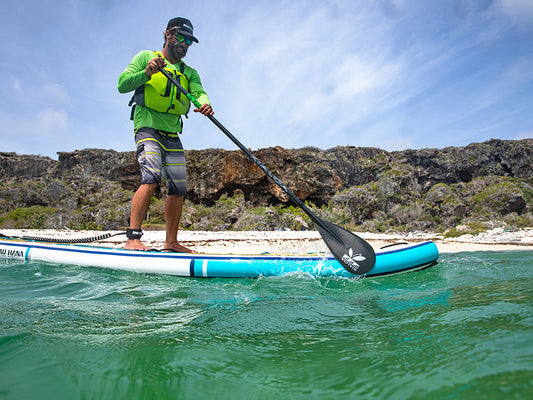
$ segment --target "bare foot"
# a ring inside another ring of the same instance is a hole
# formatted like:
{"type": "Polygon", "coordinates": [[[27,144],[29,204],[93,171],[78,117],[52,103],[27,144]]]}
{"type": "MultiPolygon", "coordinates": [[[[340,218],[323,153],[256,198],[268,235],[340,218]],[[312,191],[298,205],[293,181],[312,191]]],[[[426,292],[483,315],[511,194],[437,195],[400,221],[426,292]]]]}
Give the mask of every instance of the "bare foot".
{"type": "Polygon", "coordinates": [[[183,246],[176,242],[177,243],[166,243],[165,245],[165,249],[177,252],[184,253],[197,253],[196,251],[183,246]]]}
{"type": "Polygon", "coordinates": [[[151,249],[144,245],[140,240],[141,239],[127,239],[123,249],[130,250],[148,251],[151,250],[151,249]]]}

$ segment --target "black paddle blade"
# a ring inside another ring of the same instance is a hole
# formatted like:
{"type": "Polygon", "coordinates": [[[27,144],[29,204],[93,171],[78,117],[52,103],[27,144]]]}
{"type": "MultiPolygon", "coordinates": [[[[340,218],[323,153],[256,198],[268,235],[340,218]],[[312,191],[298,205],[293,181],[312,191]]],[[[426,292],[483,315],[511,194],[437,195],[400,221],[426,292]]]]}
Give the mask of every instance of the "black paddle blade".
{"type": "Polygon", "coordinates": [[[315,224],[319,232],[332,254],[346,270],[354,274],[364,274],[370,271],[374,266],[376,258],[374,249],[363,239],[357,236],[351,232],[343,228],[325,220],[320,219],[315,224]]]}

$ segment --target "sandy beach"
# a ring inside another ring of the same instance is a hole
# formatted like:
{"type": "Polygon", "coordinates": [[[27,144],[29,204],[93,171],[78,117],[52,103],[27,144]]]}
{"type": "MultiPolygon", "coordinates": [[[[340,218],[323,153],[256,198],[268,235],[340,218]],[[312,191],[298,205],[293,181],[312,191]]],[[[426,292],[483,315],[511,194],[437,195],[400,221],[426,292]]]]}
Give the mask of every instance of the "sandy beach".
{"type": "MultiPolygon", "coordinates": [[[[315,254],[328,253],[328,249],[318,233],[314,231],[223,231],[219,232],[201,231],[180,231],[178,237],[182,244],[202,253],[243,254],[315,254]]],[[[533,251],[533,228],[514,231],[504,231],[501,227],[476,235],[465,235],[455,238],[445,238],[441,235],[432,233],[387,234],[365,233],[356,233],[366,240],[377,250],[386,245],[403,242],[414,243],[430,240],[436,243],[440,253],[451,253],[471,251],[505,251],[526,250],[533,251]]],[[[96,231],[48,230],[19,230],[5,229],[0,232],[5,235],[18,237],[29,236],[76,239],[103,235],[108,232],[96,231]]],[[[144,231],[143,242],[156,249],[163,248],[165,235],[164,231],[144,231]]],[[[92,244],[111,247],[122,247],[125,241],[125,235],[118,235],[92,244]]],[[[108,231],[113,234],[120,231],[108,231]]]]}

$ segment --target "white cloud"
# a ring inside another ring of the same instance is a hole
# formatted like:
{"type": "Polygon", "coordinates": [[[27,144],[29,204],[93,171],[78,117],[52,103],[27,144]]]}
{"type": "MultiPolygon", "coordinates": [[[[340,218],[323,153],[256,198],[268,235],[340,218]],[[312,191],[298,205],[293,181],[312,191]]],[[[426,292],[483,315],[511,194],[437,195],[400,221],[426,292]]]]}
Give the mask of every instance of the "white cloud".
{"type": "Polygon", "coordinates": [[[515,138],[515,140],[529,139],[533,139],[533,131],[529,131],[531,132],[522,132],[518,134],[515,138]]]}
{"type": "Polygon", "coordinates": [[[48,99],[48,101],[61,102],[69,102],[69,96],[65,86],[58,83],[52,82],[44,82],[39,89],[40,93],[39,95],[43,98],[48,99]]]}
{"type": "Polygon", "coordinates": [[[34,110],[36,104],[56,107],[59,105],[64,105],[69,104],[71,100],[67,88],[64,84],[52,81],[45,77],[46,73],[42,72],[29,79],[21,73],[16,75],[12,74],[8,74],[7,78],[4,82],[4,84],[0,84],[0,91],[5,97],[10,99],[10,106],[22,112],[29,109],[34,110]]]}
{"type": "Polygon", "coordinates": [[[337,67],[335,72],[336,88],[334,95],[341,99],[349,99],[365,93],[370,93],[381,88],[389,86],[401,72],[402,67],[398,65],[395,60],[385,59],[373,59],[373,57],[364,57],[353,55],[349,55],[342,60],[337,67]]]}
{"type": "Polygon", "coordinates": [[[41,132],[45,134],[57,135],[66,131],[69,126],[69,121],[67,113],[63,110],[59,110],[48,108],[44,110],[37,113],[36,119],[27,123],[30,131],[37,132],[41,132]]]}
{"type": "Polygon", "coordinates": [[[416,141],[414,137],[408,136],[397,136],[390,139],[385,139],[379,146],[379,147],[388,151],[397,151],[416,148],[416,141]]]}
{"type": "Polygon", "coordinates": [[[339,131],[359,120],[374,115],[397,105],[396,95],[404,96],[396,86],[406,72],[402,54],[394,55],[393,45],[389,40],[396,21],[380,11],[363,4],[339,3],[335,6],[309,7],[304,2],[291,2],[283,13],[270,12],[270,5],[258,5],[250,10],[244,10],[235,20],[236,28],[226,36],[221,34],[229,48],[216,49],[214,53],[223,52],[220,56],[221,64],[231,63],[233,69],[221,75],[218,71],[216,86],[228,95],[223,99],[233,103],[232,110],[225,110],[244,132],[254,132],[253,140],[263,146],[276,144],[274,137],[267,129],[287,133],[275,135],[281,145],[310,142],[312,136],[323,138],[322,130],[326,123],[331,134],[339,131]],[[303,134],[303,141],[294,138],[303,134]],[[252,109],[251,113],[241,112],[252,109]]]}
{"type": "Polygon", "coordinates": [[[513,84],[518,84],[525,83],[530,80],[531,80],[533,68],[533,58],[529,57],[520,57],[515,60],[510,60],[502,76],[505,79],[509,82],[513,84]]]}
{"type": "Polygon", "coordinates": [[[499,0],[497,4],[497,8],[505,14],[515,20],[525,23],[529,24],[530,29],[533,22],[533,1],[529,0],[499,0]]]}
{"type": "Polygon", "coordinates": [[[22,154],[37,154],[54,155],[61,147],[62,141],[68,141],[71,137],[75,136],[75,132],[68,131],[71,125],[67,112],[61,109],[46,108],[32,116],[0,112],[0,137],[2,137],[2,148],[6,151],[12,151],[22,154]]]}
{"type": "Polygon", "coordinates": [[[12,75],[10,75],[7,80],[10,84],[11,90],[12,88],[14,92],[21,92],[22,88],[22,83],[20,79],[12,75]]]}
{"type": "Polygon", "coordinates": [[[16,116],[10,113],[0,113],[0,131],[4,137],[10,136],[19,140],[26,140],[30,141],[35,138],[42,138],[43,134],[50,135],[59,135],[63,133],[69,128],[70,124],[68,115],[66,111],[61,109],[46,108],[31,116],[24,114],[20,114],[16,116]]]}

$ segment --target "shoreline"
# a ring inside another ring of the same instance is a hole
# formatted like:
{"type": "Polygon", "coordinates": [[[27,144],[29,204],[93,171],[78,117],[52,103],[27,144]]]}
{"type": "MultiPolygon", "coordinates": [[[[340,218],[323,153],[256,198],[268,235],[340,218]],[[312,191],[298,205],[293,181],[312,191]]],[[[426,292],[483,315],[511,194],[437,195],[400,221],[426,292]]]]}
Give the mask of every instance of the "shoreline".
{"type": "MultiPolygon", "coordinates": [[[[279,254],[315,254],[330,253],[317,231],[180,231],[178,235],[181,244],[202,253],[243,254],[260,254],[264,253],[279,254]]],[[[444,238],[439,234],[422,232],[403,234],[383,234],[363,232],[356,234],[369,242],[376,251],[387,245],[404,242],[413,243],[432,241],[436,243],[440,253],[472,252],[477,251],[533,251],[533,228],[507,232],[500,228],[474,235],[465,235],[455,238],[444,238]]],[[[40,230],[26,229],[2,229],[1,234],[15,237],[30,236],[52,238],[71,239],[84,238],[122,232],[123,231],[82,231],[47,229],[40,230]]],[[[156,249],[164,248],[165,231],[144,231],[143,242],[147,245],[156,249]]],[[[96,245],[112,247],[122,247],[125,242],[125,234],[90,243],[96,245]]]]}

